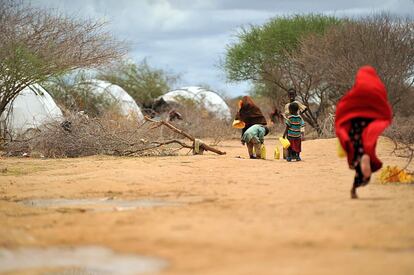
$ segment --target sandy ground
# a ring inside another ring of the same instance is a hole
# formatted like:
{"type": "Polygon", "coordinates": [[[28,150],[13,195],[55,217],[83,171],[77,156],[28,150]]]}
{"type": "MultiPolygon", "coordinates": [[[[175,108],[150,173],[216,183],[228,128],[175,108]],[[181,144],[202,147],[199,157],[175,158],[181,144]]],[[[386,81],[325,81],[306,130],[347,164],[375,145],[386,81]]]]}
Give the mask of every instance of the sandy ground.
{"type": "MultiPolygon", "coordinates": [[[[213,155],[148,158],[117,158],[100,156],[75,159],[42,160],[38,159],[6,158],[0,159],[0,248],[94,245],[101,245],[119,252],[161,257],[169,261],[169,267],[160,274],[414,274],[414,185],[381,185],[374,182],[358,190],[360,200],[350,200],[349,195],[353,173],[347,169],[344,159],[337,159],[335,139],[306,141],[303,145],[303,162],[290,163],[280,160],[246,160],[246,150],[236,141],[225,141],[218,146],[228,154],[224,156],[213,155]],[[93,212],[70,208],[37,208],[25,206],[17,202],[26,199],[51,198],[98,198],[111,197],[126,199],[159,199],[184,203],[182,206],[170,206],[122,211],[93,212]]],[[[379,154],[386,164],[404,165],[404,161],[391,155],[392,143],[382,138],[378,147],[379,154]]],[[[268,140],[267,145],[268,156],[272,155],[276,140],[268,140]]]]}

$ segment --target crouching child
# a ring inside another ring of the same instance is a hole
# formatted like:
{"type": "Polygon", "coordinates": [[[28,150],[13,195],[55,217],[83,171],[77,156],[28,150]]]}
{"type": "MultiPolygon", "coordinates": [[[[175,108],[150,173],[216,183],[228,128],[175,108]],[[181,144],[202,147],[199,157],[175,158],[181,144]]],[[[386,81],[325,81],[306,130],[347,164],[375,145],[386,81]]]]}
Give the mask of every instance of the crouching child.
{"type": "Polygon", "coordinates": [[[269,132],[269,128],[263,125],[257,124],[255,124],[247,129],[242,136],[242,140],[241,141],[243,145],[246,144],[248,151],[249,157],[252,159],[258,158],[259,160],[261,157],[261,147],[263,143],[264,145],[264,136],[266,136],[269,132]],[[253,148],[255,152],[255,154],[254,155],[253,148]]]}

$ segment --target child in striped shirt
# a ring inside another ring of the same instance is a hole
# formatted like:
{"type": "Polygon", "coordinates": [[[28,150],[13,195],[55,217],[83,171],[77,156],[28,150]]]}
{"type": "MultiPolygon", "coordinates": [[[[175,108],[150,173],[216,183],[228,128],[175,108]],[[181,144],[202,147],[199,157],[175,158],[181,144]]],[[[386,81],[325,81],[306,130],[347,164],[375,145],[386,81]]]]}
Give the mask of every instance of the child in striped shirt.
{"type": "Polygon", "coordinates": [[[301,128],[304,127],[304,122],[300,115],[298,115],[299,105],[295,102],[289,103],[289,111],[290,115],[286,119],[286,128],[283,137],[288,139],[290,143],[290,147],[288,148],[288,152],[287,161],[290,162],[293,158],[297,161],[301,161],[300,155],[301,149],[301,128]]]}

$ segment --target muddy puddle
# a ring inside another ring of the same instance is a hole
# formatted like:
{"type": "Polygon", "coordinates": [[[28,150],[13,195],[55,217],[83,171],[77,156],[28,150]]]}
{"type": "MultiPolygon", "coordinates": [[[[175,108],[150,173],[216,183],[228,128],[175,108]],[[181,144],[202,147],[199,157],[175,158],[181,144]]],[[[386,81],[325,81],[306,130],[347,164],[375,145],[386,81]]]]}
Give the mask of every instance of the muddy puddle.
{"type": "Polygon", "coordinates": [[[125,200],[109,198],[97,198],[93,199],[40,199],[26,200],[19,202],[26,206],[49,208],[68,208],[88,210],[95,211],[125,211],[137,209],[142,208],[147,208],[169,206],[178,206],[182,205],[182,203],[170,201],[154,200],[149,199],[135,200],[125,200]]]}
{"type": "Polygon", "coordinates": [[[107,248],[96,246],[84,246],[86,247],[66,248],[62,248],[56,247],[43,249],[37,248],[23,248],[12,250],[0,249],[0,273],[7,272],[24,272],[28,274],[61,275],[69,274],[74,275],[84,274],[93,275],[119,274],[124,275],[148,273],[156,273],[167,267],[167,262],[161,259],[130,254],[118,254],[107,248]]]}

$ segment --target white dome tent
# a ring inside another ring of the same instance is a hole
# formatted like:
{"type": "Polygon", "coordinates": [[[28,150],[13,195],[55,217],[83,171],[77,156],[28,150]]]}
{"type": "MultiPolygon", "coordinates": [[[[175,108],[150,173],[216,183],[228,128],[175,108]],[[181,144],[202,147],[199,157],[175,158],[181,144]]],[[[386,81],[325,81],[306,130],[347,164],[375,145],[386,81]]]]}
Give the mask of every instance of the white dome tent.
{"type": "Polygon", "coordinates": [[[89,85],[93,88],[92,91],[97,94],[103,94],[107,95],[118,103],[120,108],[121,114],[125,116],[134,115],[138,118],[139,121],[143,121],[144,117],[142,112],[140,108],[135,101],[124,89],[119,86],[105,81],[99,80],[94,80],[86,84],[89,85]]]}
{"type": "Polygon", "coordinates": [[[185,87],[175,90],[168,92],[160,97],[164,99],[167,103],[169,102],[180,103],[180,98],[188,99],[193,100],[198,103],[202,104],[205,109],[214,114],[219,118],[225,120],[231,120],[231,113],[230,109],[226,103],[221,96],[214,92],[208,90],[204,88],[195,86],[185,87]]]}
{"type": "Polygon", "coordinates": [[[13,137],[17,135],[26,133],[29,129],[36,129],[41,125],[50,121],[60,119],[63,117],[62,112],[48,92],[43,87],[38,84],[34,84],[25,88],[17,95],[13,101],[8,104],[1,117],[2,129],[7,129],[8,133],[13,137]]]}

